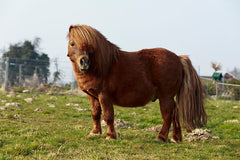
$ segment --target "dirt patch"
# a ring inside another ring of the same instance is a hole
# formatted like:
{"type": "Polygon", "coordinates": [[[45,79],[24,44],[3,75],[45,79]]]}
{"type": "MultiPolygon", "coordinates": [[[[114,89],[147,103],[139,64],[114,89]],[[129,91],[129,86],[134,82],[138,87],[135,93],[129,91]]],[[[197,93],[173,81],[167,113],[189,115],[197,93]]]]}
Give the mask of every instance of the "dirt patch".
{"type": "Polygon", "coordinates": [[[217,140],[215,139],[221,139],[217,136],[212,136],[212,131],[205,129],[206,130],[200,129],[197,129],[193,130],[190,134],[189,132],[186,136],[185,134],[184,137],[187,141],[191,142],[192,141],[200,141],[202,142],[213,139],[217,140]]]}

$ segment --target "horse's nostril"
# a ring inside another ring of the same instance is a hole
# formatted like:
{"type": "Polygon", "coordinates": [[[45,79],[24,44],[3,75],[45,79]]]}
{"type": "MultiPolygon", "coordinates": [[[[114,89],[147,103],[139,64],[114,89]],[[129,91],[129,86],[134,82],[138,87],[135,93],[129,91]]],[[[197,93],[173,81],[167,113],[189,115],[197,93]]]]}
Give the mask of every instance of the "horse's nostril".
{"type": "Polygon", "coordinates": [[[88,66],[90,64],[90,60],[88,58],[87,62],[88,66]]]}
{"type": "Polygon", "coordinates": [[[84,58],[80,59],[80,64],[83,65],[84,65],[84,59],[82,59],[84,58]]]}

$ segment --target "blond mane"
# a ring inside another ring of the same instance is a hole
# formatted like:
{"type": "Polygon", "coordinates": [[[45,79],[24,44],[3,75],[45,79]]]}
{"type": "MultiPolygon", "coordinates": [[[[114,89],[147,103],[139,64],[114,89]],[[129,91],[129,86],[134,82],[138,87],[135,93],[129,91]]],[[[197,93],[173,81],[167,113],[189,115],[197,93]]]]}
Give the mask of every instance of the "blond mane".
{"type": "Polygon", "coordinates": [[[93,28],[87,25],[73,25],[69,27],[69,32],[67,36],[69,40],[74,41],[75,45],[81,50],[85,45],[86,49],[90,47],[93,48],[93,62],[92,62],[99,74],[103,75],[103,76],[107,74],[112,64],[117,61],[120,51],[119,47],[112,43],[107,40],[100,32],[93,28]]]}

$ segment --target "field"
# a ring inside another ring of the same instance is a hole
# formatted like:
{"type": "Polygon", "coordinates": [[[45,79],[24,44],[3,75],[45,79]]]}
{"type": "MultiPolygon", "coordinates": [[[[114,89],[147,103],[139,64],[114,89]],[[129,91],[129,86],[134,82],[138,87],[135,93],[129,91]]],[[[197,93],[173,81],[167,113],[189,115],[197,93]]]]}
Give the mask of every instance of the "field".
{"type": "MultiPolygon", "coordinates": [[[[185,139],[183,142],[176,144],[159,142],[155,141],[158,132],[146,131],[146,129],[163,123],[162,121],[159,109],[158,102],[150,103],[146,107],[132,108],[127,108],[115,107],[115,119],[120,119],[131,127],[127,128],[117,127],[118,136],[118,140],[106,140],[106,127],[103,127],[103,136],[89,136],[92,126],[92,121],[89,103],[87,98],[74,95],[52,95],[24,93],[18,93],[12,97],[0,93],[0,106],[8,105],[8,107],[1,107],[0,114],[0,156],[2,160],[9,159],[240,159],[240,102],[236,101],[206,100],[206,109],[208,116],[208,124],[204,129],[212,130],[212,136],[217,136],[221,139],[213,139],[202,142],[198,141],[190,142],[185,139]],[[226,120],[236,120],[232,122],[230,122],[226,120]]],[[[183,128],[183,134],[187,133],[183,128]]],[[[172,133],[170,131],[169,140],[172,133]]]]}

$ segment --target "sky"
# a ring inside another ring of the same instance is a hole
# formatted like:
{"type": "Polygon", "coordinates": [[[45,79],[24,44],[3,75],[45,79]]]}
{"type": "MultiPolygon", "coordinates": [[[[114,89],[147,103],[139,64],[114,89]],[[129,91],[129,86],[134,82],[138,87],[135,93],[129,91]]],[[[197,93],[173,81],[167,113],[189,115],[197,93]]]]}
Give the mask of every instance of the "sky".
{"type": "Polygon", "coordinates": [[[67,45],[68,41],[66,38],[69,26],[73,24],[84,24],[92,26],[101,32],[110,41],[119,46],[122,50],[129,51],[135,51],[147,48],[153,48],[160,47],[168,49],[179,55],[189,55],[194,66],[200,75],[212,75],[214,70],[211,67],[211,61],[221,63],[223,71],[231,71],[235,67],[240,68],[240,0],[120,0],[46,0],[0,0],[0,50],[7,50],[10,44],[14,44],[26,40],[34,40],[35,36],[42,39],[40,47],[41,52],[47,53],[51,59],[58,58],[61,67],[65,72],[66,76],[71,75],[72,66],[67,57],[67,45]]]}

